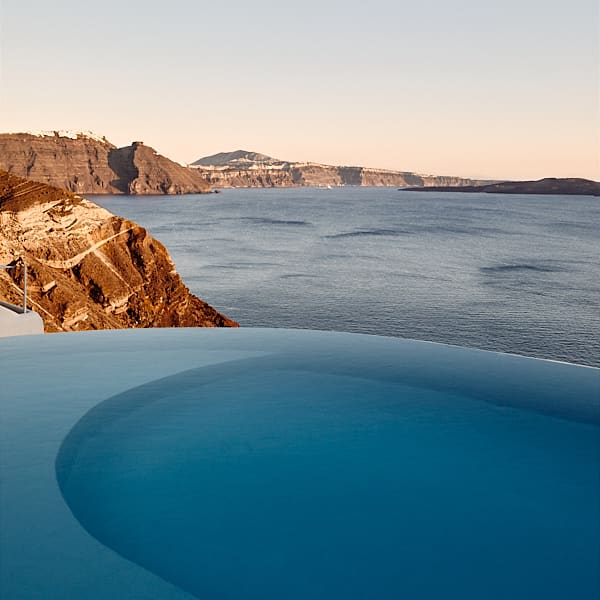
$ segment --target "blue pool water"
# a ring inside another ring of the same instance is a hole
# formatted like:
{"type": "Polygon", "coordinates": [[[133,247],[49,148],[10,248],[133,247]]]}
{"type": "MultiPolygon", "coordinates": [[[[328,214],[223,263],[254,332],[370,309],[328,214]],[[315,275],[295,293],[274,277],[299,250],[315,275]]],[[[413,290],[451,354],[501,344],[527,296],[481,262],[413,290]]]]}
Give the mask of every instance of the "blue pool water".
{"type": "Polygon", "coordinates": [[[2,340],[0,351],[8,377],[0,395],[0,476],[0,597],[17,598],[275,599],[326,598],[597,599],[600,592],[600,369],[394,338],[291,330],[181,330],[94,332],[2,340]]]}

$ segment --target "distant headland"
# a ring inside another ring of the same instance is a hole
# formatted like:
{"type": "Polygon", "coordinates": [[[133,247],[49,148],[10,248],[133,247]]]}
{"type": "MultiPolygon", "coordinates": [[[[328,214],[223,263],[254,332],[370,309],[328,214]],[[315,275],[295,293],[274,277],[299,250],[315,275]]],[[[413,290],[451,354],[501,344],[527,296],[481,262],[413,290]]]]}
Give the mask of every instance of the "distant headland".
{"type": "Polygon", "coordinates": [[[398,171],[368,168],[357,166],[335,166],[309,162],[295,162],[278,159],[260,153],[243,150],[237,150],[232,152],[225,152],[201,158],[192,163],[190,167],[198,172],[214,187],[292,187],[311,186],[315,187],[358,186],[430,186],[434,185],[445,186],[462,186],[483,184],[491,182],[452,176],[423,175],[408,171],[398,171]]]}
{"type": "Polygon", "coordinates": [[[545,178],[537,181],[512,181],[495,183],[484,185],[473,185],[453,187],[446,186],[412,187],[402,188],[407,191],[465,192],[474,193],[519,194],[568,195],[587,195],[600,196],[600,183],[591,180],[579,178],[545,178]]]}

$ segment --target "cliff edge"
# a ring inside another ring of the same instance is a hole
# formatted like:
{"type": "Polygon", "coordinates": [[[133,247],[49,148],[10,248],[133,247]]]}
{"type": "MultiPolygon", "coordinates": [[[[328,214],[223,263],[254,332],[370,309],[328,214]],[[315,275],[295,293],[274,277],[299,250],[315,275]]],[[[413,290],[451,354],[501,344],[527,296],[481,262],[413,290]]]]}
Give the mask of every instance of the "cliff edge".
{"type": "Polygon", "coordinates": [[[112,214],[99,206],[71,192],[21,178],[0,170],[0,264],[15,265],[10,271],[0,270],[0,299],[17,304],[22,302],[23,274],[21,259],[27,264],[29,305],[43,318],[47,332],[152,327],[237,327],[235,323],[189,292],[181,280],[165,247],[137,224],[112,214]]]}
{"type": "Polygon", "coordinates": [[[118,148],[105,139],[88,132],[51,131],[35,133],[10,133],[0,134],[0,168],[15,175],[80,194],[172,194],[205,193],[210,192],[210,186],[200,173],[183,166],[159,154],[155,150],[141,142],[135,142],[130,146],[118,148]]]}

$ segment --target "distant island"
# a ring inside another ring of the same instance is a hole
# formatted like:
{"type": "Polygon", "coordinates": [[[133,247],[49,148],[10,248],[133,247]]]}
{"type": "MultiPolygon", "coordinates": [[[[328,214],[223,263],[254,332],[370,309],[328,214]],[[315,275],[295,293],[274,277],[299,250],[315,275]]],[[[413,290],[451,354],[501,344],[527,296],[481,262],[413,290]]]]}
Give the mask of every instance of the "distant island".
{"type": "Polygon", "coordinates": [[[194,169],[214,187],[293,187],[310,186],[314,187],[361,186],[386,186],[390,187],[403,186],[463,186],[484,184],[492,182],[452,176],[423,175],[408,171],[399,171],[368,168],[357,166],[335,166],[309,162],[295,162],[278,159],[257,152],[241,150],[230,152],[224,152],[201,158],[190,164],[190,168],[194,169]]]}
{"type": "Polygon", "coordinates": [[[451,187],[447,186],[413,187],[402,188],[403,191],[426,191],[447,192],[488,193],[507,194],[584,195],[600,196],[600,183],[591,180],[579,178],[546,178],[536,181],[511,181],[481,185],[472,185],[451,187]]]}

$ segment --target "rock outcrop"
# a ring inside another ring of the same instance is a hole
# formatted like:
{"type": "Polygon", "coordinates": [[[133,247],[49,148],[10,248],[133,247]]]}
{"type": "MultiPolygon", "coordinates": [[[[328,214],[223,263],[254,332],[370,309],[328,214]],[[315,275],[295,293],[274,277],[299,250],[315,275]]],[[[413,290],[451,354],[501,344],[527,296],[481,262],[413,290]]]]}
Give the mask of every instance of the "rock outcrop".
{"type": "Polygon", "coordinates": [[[190,293],[181,280],[166,249],[140,226],[113,214],[76,194],[14,176],[0,170],[0,263],[15,266],[10,270],[0,270],[0,299],[17,304],[22,302],[23,273],[22,260],[27,264],[29,305],[44,319],[46,331],[66,331],[115,328],[196,326],[211,327],[238,325],[190,293]]]}
{"type": "Polygon", "coordinates": [[[407,191],[446,191],[480,193],[517,194],[570,195],[585,195],[600,196],[600,182],[579,178],[545,178],[537,181],[510,181],[478,186],[447,187],[447,185],[424,188],[416,187],[407,189],[407,191]]]}
{"type": "Polygon", "coordinates": [[[323,165],[316,163],[304,163],[283,161],[259,153],[240,150],[202,158],[189,165],[198,172],[214,187],[274,187],[323,186],[432,186],[441,185],[458,186],[473,185],[486,182],[458,177],[423,175],[410,172],[354,167],[323,165]]]}
{"type": "Polygon", "coordinates": [[[210,191],[210,184],[197,172],[178,164],[159,154],[154,150],[140,142],[134,142],[131,146],[113,150],[109,156],[109,165],[122,177],[118,182],[119,189],[128,194],[173,194],[206,193],[210,191]]]}
{"type": "Polygon", "coordinates": [[[140,142],[135,142],[130,146],[118,149],[106,139],[90,133],[55,131],[56,132],[0,134],[0,168],[15,175],[81,194],[172,194],[205,193],[210,191],[210,186],[200,173],[172,161],[140,142]]]}

